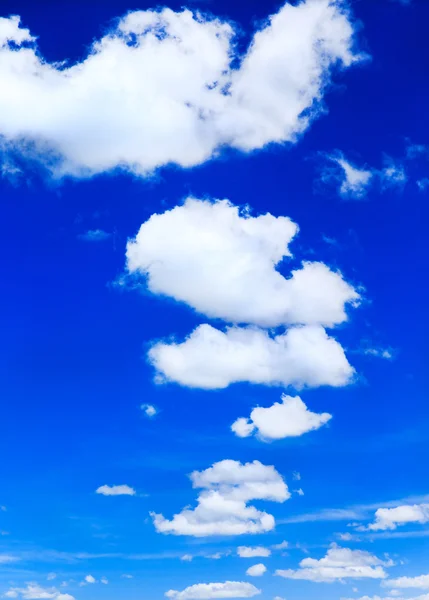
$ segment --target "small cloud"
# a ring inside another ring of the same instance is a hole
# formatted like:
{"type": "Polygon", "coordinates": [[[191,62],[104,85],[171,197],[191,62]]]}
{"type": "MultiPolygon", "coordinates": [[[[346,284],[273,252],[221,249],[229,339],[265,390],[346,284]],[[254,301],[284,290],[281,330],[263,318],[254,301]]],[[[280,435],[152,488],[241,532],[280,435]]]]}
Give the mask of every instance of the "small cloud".
{"type": "Polygon", "coordinates": [[[342,541],[350,541],[354,539],[354,537],[351,533],[347,532],[345,533],[341,533],[337,534],[337,537],[342,541]]]}
{"type": "Polygon", "coordinates": [[[417,180],[416,184],[420,191],[425,191],[429,186],[429,178],[423,178],[419,180],[417,180]]]}
{"type": "Polygon", "coordinates": [[[248,576],[257,577],[262,576],[267,570],[266,566],[262,563],[258,563],[247,569],[246,573],[248,576]]]}
{"type": "Polygon", "coordinates": [[[293,480],[298,481],[302,480],[300,479],[302,478],[300,473],[296,471],[292,473],[293,480]]]}
{"type": "Polygon", "coordinates": [[[322,171],[322,182],[327,183],[331,181],[336,181],[339,185],[338,191],[341,196],[345,198],[350,198],[359,199],[365,196],[367,192],[373,177],[373,171],[364,167],[360,168],[347,160],[341,152],[337,151],[336,153],[329,155],[325,155],[325,158],[336,166],[330,167],[326,166],[322,171]]]}
{"type": "Polygon", "coordinates": [[[84,579],[84,580],[78,585],[83,586],[90,584],[94,584],[98,582],[97,581],[92,575],[86,575],[84,579]]]}
{"type": "Polygon", "coordinates": [[[421,144],[409,144],[406,149],[406,158],[410,160],[411,160],[427,155],[429,158],[429,146],[428,146],[421,144]]]}
{"type": "Polygon", "coordinates": [[[252,410],[249,418],[242,417],[236,420],[231,426],[231,430],[239,437],[248,437],[255,432],[261,441],[277,440],[289,437],[297,437],[320,428],[331,420],[332,415],[325,413],[320,414],[311,412],[299,396],[293,397],[283,394],[281,397],[281,403],[275,403],[270,407],[257,407],[252,410]]]}
{"type": "Polygon", "coordinates": [[[218,560],[225,556],[227,556],[232,552],[228,551],[225,551],[227,552],[218,552],[210,555],[206,555],[205,558],[211,559],[218,560]]]}
{"type": "Polygon", "coordinates": [[[152,405],[148,404],[142,404],[140,408],[144,413],[147,417],[152,418],[158,414],[158,411],[156,407],[152,405]]]}
{"type": "Polygon", "coordinates": [[[56,579],[57,575],[54,573],[49,573],[47,576],[47,580],[50,581],[56,579]]]}
{"type": "Polygon", "coordinates": [[[101,583],[105,585],[107,585],[109,582],[107,578],[106,577],[102,577],[100,580],[101,583]]]}
{"type": "Polygon", "coordinates": [[[294,492],[295,493],[300,496],[304,496],[304,491],[300,488],[298,489],[293,490],[294,492]]]}
{"type": "Polygon", "coordinates": [[[187,562],[191,562],[193,560],[193,556],[189,554],[186,554],[180,557],[181,562],[182,561],[187,562]]]}
{"type": "Polygon", "coordinates": [[[334,238],[327,236],[323,234],[322,236],[322,240],[328,245],[337,247],[339,246],[339,242],[334,238]]]}
{"type": "Polygon", "coordinates": [[[407,176],[404,167],[401,165],[395,165],[389,158],[388,165],[379,172],[379,176],[382,190],[394,187],[403,187],[407,180],[407,176]]]}
{"type": "MultiPolygon", "coordinates": [[[[371,168],[365,165],[360,167],[346,159],[341,151],[337,150],[332,154],[322,154],[327,164],[322,168],[321,175],[321,182],[330,184],[332,181],[338,185],[338,194],[344,198],[351,199],[361,199],[366,196],[370,188],[376,187],[382,192],[392,188],[403,188],[408,179],[403,165],[394,161],[391,157],[385,156],[384,161],[385,166],[381,169],[371,168]]],[[[328,243],[332,240],[324,237],[324,241],[328,243]]]]}
{"type": "Polygon", "coordinates": [[[393,360],[394,358],[394,350],[391,348],[384,348],[368,347],[362,350],[363,354],[380,358],[387,360],[393,360]]]}
{"type": "Polygon", "coordinates": [[[121,578],[126,579],[133,579],[133,576],[129,574],[123,574],[122,573],[121,578]]]}
{"type": "Polygon", "coordinates": [[[108,240],[112,234],[100,229],[93,230],[89,230],[86,232],[77,236],[79,240],[90,242],[100,242],[108,240]]]}
{"type": "Polygon", "coordinates": [[[284,541],[278,544],[272,545],[271,547],[276,550],[281,550],[286,549],[289,547],[289,543],[286,541],[284,541]]]}
{"type": "Polygon", "coordinates": [[[239,546],[237,549],[237,554],[242,558],[266,557],[271,555],[270,549],[262,546],[251,547],[245,546],[239,546]]]}
{"type": "Polygon", "coordinates": [[[122,496],[120,495],[135,496],[137,492],[131,487],[127,485],[115,485],[113,486],[103,485],[96,490],[96,493],[106,496],[122,496]]]}

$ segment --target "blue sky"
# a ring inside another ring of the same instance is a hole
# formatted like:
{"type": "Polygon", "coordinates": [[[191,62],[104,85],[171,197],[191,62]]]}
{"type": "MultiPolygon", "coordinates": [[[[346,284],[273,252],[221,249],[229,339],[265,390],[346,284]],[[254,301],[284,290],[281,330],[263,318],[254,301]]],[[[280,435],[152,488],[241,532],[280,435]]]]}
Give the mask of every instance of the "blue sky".
{"type": "Polygon", "coordinates": [[[428,295],[426,246],[429,182],[429,148],[427,110],[429,48],[426,33],[429,5],[425,0],[337,2],[196,2],[155,7],[149,3],[3,0],[0,9],[0,105],[2,298],[0,482],[0,594],[6,598],[73,600],[205,599],[258,597],[264,600],[429,599],[428,385],[426,344],[428,295]]]}

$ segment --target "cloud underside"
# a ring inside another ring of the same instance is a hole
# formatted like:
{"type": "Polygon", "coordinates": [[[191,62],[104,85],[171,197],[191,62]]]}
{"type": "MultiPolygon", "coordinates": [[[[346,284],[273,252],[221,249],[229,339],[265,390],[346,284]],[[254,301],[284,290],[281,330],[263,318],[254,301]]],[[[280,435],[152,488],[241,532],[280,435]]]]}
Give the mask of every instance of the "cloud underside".
{"type": "Polygon", "coordinates": [[[186,508],[169,520],[160,514],[151,513],[157,531],[164,534],[185,535],[197,537],[223,535],[257,534],[272,530],[276,522],[272,515],[258,509],[249,503],[253,500],[265,500],[282,503],[290,498],[290,492],[281,475],[271,466],[266,466],[257,461],[244,464],[231,460],[224,460],[201,472],[196,471],[189,475],[194,488],[202,489],[198,496],[196,508],[186,508]]]}
{"type": "Polygon", "coordinates": [[[174,164],[189,167],[203,163],[225,146],[247,152],[272,143],[293,142],[323,110],[322,101],[333,67],[345,68],[361,58],[353,52],[354,27],[340,2],[329,0],[307,0],[295,6],[286,4],[257,31],[244,55],[238,55],[234,27],[231,23],[185,10],[177,13],[169,9],[130,12],[91,47],[87,57],[77,64],[50,64],[41,57],[30,31],[21,27],[18,17],[0,18],[0,131],[3,149],[7,152],[9,169],[14,153],[40,162],[55,176],[89,176],[119,167],[142,176],[163,165],[174,164]]]}

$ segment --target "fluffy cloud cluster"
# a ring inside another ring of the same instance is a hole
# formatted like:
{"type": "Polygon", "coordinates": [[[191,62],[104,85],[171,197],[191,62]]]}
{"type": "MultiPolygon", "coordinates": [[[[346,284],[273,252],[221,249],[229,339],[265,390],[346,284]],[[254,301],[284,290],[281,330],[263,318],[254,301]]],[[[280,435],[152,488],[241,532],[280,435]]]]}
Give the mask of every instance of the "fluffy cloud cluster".
{"type": "Polygon", "coordinates": [[[255,217],[226,201],[210,201],[188,198],[183,204],[161,214],[155,214],[141,226],[137,236],[127,243],[127,270],[138,282],[142,278],[153,293],[171,297],[212,318],[221,318],[230,323],[247,323],[248,327],[230,326],[224,332],[208,324],[199,325],[183,342],[158,342],[149,350],[148,358],[156,369],[158,381],[172,381],[185,386],[212,389],[224,388],[236,381],[270,385],[293,386],[297,388],[323,386],[343,386],[351,381],[354,373],[340,344],[324,330],[347,320],[347,306],[356,306],[360,299],[359,293],[336,271],[319,262],[306,262],[286,277],[277,268],[283,259],[291,256],[289,244],[299,229],[289,218],[267,214],[255,217]],[[275,335],[261,327],[289,326],[284,332],[275,335]]]}
{"type": "Polygon", "coordinates": [[[195,471],[189,475],[194,489],[202,489],[197,499],[197,505],[194,509],[185,508],[168,521],[162,514],[151,513],[157,531],[167,534],[196,536],[255,534],[273,530],[276,521],[272,515],[260,510],[249,504],[253,500],[264,500],[282,503],[290,498],[290,492],[282,477],[273,466],[267,466],[257,461],[242,464],[233,460],[224,460],[203,471],[195,471]]]}
{"type": "Polygon", "coordinates": [[[226,200],[212,202],[189,198],[183,204],[161,214],[154,214],[142,225],[136,237],[127,243],[127,268],[130,273],[144,276],[149,290],[154,293],[171,297],[178,301],[187,303],[197,311],[211,318],[220,318],[232,323],[247,323],[265,327],[272,327],[289,324],[300,324],[332,326],[347,320],[346,307],[359,301],[359,293],[343,279],[341,273],[332,271],[321,262],[306,262],[286,278],[276,268],[283,259],[291,256],[288,246],[299,229],[288,217],[275,217],[269,213],[255,217],[243,212],[226,200]]]}
{"type": "Polygon", "coordinates": [[[381,531],[379,530],[393,530],[397,528],[397,526],[412,523],[416,523],[423,524],[429,522],[429,504],[423,503],[424,504],[403,505],[392,508],[379,508],[375,514],[375,521],[367,527],[363,527],[357,528],[360,530],[381,531]]]}
{"type": "Polygon", "coordinates": [[[239,582],[228,581],[221,583],[196,584],[188,587],[181,591],[170,590],[164,595],[175,600],[204,600],[230,598],[250,598],[261,593],[261,591],[251,584],[246,582],[239,582]]]}
{"type": "Polygon", "coordinates": [[[4,148],[41,161],[56,176],[66,175],[87,176],[120,167],[142,175],[170,162],[186,168],[204,162],[226,145],[247,152],[273,142],[295,141],[322,109],[322,98],[333,67],[347,67],[360,58],[353,53],[353,27],[340,2],[329,0],[307,0],[295,6],[287,3],[256,32],[247,52],[242,56],[237,56],[233,26],[228,22],[187,11],[175,12],[170,9],[135,11],[118,20],[115,27],[93,45],[85,59],[73,65],[48,63],[39,55],[35,39],[28,30],[20,27],[19,17],[1,18],[0,23],[0,76],[3,83],[0,92],[0,133],[4,148]]]}
{"type": "Polygon", "coordinates": [[[99,487],[96,491],[96,493],[106,496],[122,496],[120,495],[135,496],[137,492],[131,487],[127,485],[116,485],[112,486],[104,485],[99,487]]]}
{"type": "Polygon", "coordinates": [[[350,382],[354,374],[354,370],[349,363],[341,346],[336,340],[328,336],[325,330],[319,326],[290,327],[285,333],[273,337],[266,331],[254,328],[230,327],[224,332],[206,324],[196,328],[183,343],[156,343],[149,352],[148,357],[158,373],[158,381],[174,381],[184,386],[208,389],[221,389],[238,382],[247,382],[255,384],[293,386],[297,388],[312,387],[327,385],[337,387],[345,385],[350,382]]]}
{"type": "Polygon", "coordinates": [[[14,587],[9,589],[3,596],[7,598],[22,598],[22,600],[37,600],[42,599],[51,600],[75,600],[73,596],[66,593],[62,593],[55,588],[44,588],[36,583],[28,583],[25,588],[14,587]]]}
{"type": "Polygon", "coordinates": [[[275,574],[288,579],[306,580],[317,582],[325,582],[329,583],[340,580],[347,579],[360,579],[364,578],[379,579],[383,579],[387,577],[384,567],[388,567],[394,564],[390,561],[384,561],[366,551],[354,550],[343,548],[333,544],[325,556],[319,560],[308,558],[303,559],[300,563],[300,569],[296,570],[277,570],[275,574]]]}
{"type": "Polygon", "coordinates": [[[300,398],[282,395],[282,403],[275,403],[270,407],[266,408],[260,407],[254,408],[251,413],[249,418],[240,418],[235,421],[231,427],[235,434],[240,437],[247,437],[256,432],[259,437],[266,440],[282,439],[288,437],[296,437],[313,430],[317,430],[325,424],[332,418],[330,414],[326,413],[319,414],[311,412],[300,398]]]}

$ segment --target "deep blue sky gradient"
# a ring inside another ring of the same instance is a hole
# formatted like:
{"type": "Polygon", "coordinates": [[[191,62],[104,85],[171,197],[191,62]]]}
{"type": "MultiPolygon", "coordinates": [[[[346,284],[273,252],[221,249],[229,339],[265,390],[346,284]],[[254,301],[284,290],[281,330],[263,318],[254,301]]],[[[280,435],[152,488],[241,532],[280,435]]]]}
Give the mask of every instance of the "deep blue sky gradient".
{"type": "MultiPolygon", "coordinates": [[[[196,498],[185,475],[221,459],[256,460],[275,465],[293,487],[291,472],[300,471],[305,495],[269,508],[278,519],[329,507],[343,507],[429,493],[429,426],[427,352],[429,287],[427,262],[428,192],[418,191],[415,180],[429,175],[429,160],[405,161],[406,142],[428,143],[429,45],[427,41],[429,2],[416,0],[407,6],[388,0],[353,1],[353,11],[362,24],[358,44],[373,58],[339,75],[325,99],[327,111],[294,147],[273,147],[247,156],[232,152],[193,170],[163,169],[148,182],[124,175],[104,175],[85,181],[46,182],[32,171],[16,184],[0,180],[1,213],[0,228],[1,277],[0,416],[0,502],[9,509],[0,515],[0,527],[11,534],[0,539],[4,552],[29,551],[28,560],[19,566],[33,574],[15,574],[16,581],[32,580],[51,571],[80,580],[86,573],[110,578],[110,586],[84,587],[73,592],[78,600],[158,598],[169,588],[178,589],[200,581],[240,580],[249,564],[239,559],[179,561],[177,556],[251,543],[278,543],[284,539],[310,547],[313,556],[322,557],[335,532],[345,530],[345,523],[278,525],[276,532],[259,538],[196,540],[157,535],[147,514],[151,509],[169,516],[196,498]],[[327,428],[302,437],[269,444],[231,436],[229,424],[256,404],[268,406],[279,399],[282,389],[235,385],[221,392],[201,392],[172,385],[156,386],[144,357],[149,341],[172,334],[182,337],[203,320],[188,308],[170,301],[114,286],[124,267],[125,242],[153,212],[162,212],[187,196],[226,198],[237,204],[249,204],[255,211],[290,216],[301,228],[292,248],[298,260],[315,257],[341,269],[348,279],[365,287],[365,304],[351,314],[351,325],[337,332],[361,378],[355,386],[338,390],[328,388],[301,392],[312,410],[330,412],[335,416],[327,428]],[[357,162],[380,168],[385,154],[404,163],[409,179],[403,190],[372,191],[360,202],[340,199],[332,186],[320,184],[321,153],[337,149],[357,162]],[[101,554],[172,554],[163,560],[126,560],[122,558],[98,558],[69,562],[46,551],[101,554]],[[133,498],[102,498],[93,493],[103,483],[129,483],[148,496],[133,498]],[[359,352],[365,342],[395,349],[394,361],[370,358],[359,352]],[[96,227],[114,233],[112,239],[97,243],[82,242],[78,235],[96,227]],[[145,401],[157,406],[161,413],[153,420],[144,419],[138,406],[145,401]],[[135,580],[120,580],[121,573],[133,573],[135,580]],[[337,240],[329,245],[322,236],[337,240]]],[[[152,7],[151,3],[97,0],[47,1],[2,0],[1,15],[18,14],[38,40],[40,50],[48,61],[81,59],[89,46],[115,19],[131,9],[152,7]]],[[[277,2],[195,2],[190,6],[235,20],[243,28],[243,45],[255,22],[278,8],[277,2]]],[[[314,584],[269,578],[264,582],[264,600],[276,594],[297,599],[331,599],[350,594],[352,586],[314,584]]],[[[409,573],[427,572],[428,538],[380,540],[361,546],[377,554],[396,553],[409,559],[409,573]]],[[[305,554],[293,548],[287,557],[275,556],[269,565],[273,568],[294,568],[305,554]]],[[[13,578],[9,571],[0,577],[1,587],[13,578]]],[[[362,593],[375,589],[365,582],[357,584],[362,593]]]]}

